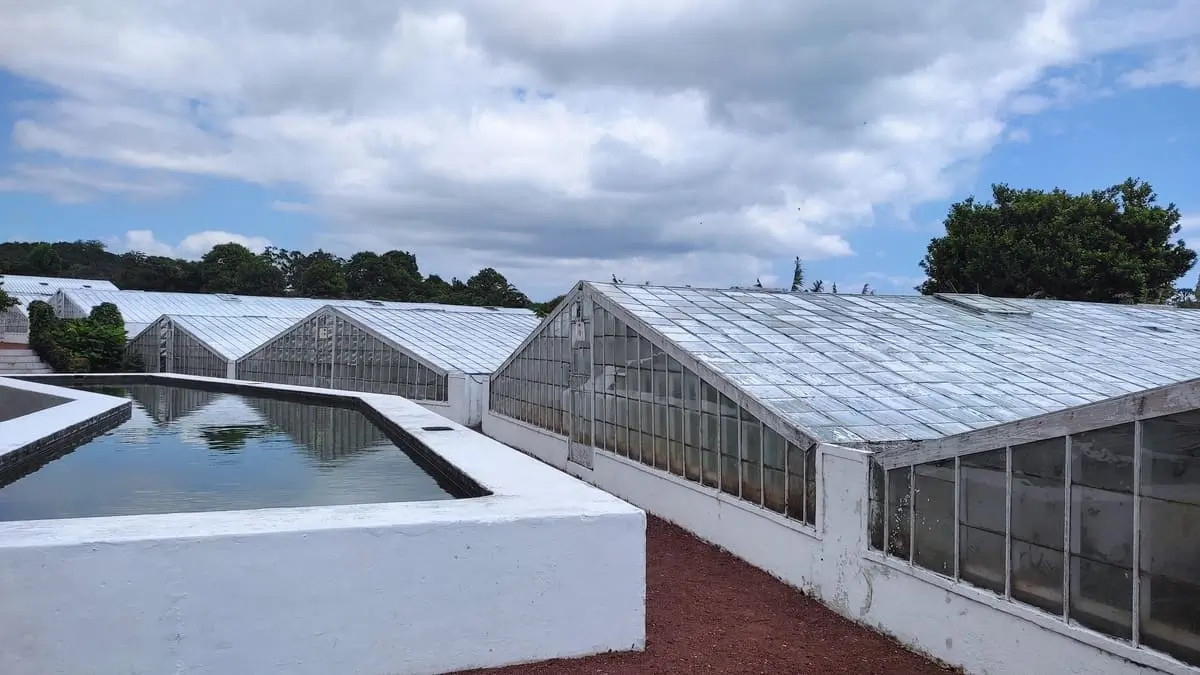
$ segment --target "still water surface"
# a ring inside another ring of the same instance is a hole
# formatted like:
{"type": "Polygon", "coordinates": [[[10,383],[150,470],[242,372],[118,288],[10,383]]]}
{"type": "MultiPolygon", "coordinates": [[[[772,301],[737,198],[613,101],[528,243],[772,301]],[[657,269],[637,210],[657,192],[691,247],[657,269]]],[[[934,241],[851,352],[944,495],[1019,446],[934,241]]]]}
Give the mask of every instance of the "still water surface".
{"type": "Polygon", "coordinates": [[[154,385],[133,385],[87,389],[132,399],[134,405],[130,421],[0,488],[0,521],[266,508],[451,499],[455,498],[363,415],[354,410],[154,385]]]}

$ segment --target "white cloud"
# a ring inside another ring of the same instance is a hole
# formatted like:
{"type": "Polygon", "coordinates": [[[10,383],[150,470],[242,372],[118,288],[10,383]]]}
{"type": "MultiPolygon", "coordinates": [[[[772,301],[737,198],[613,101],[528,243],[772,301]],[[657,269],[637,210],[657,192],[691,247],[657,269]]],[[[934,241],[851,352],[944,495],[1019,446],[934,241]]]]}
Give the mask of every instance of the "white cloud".
{"type": "Polygon", "coordinates": [[[187,259],[199,259],[214,246],[227,243],[239,243],[256,252],[260,252],[272,244],[268,239],[258,236],[250,236],[222,231],[204,231],[188,235],[175,246],[160,241],[152,230],[131,230],[126,232],[123,239],[107,242],[112,249],[138,251],[148,255],[181,257],[187,259]]]}
{"type": "Polygon", "coordinates": [[[1131,87],[1140,88],[1170,85],[1180,85],[1188,87],[1200,87],[1200,42],[1185,45],[1175,51],[1159,56],[1145,66],[1131,71],[1122,76],[1122,81],[1131,87]]]}
{"type": "Polygon", "coordinates": [[[146,175],[142,172],[123,171],[112,167],[94,167],[65,165],[39,165],[18,163],[0,175],[0,192],[28,192],[42,194],[62,203],[84,203],[106,194],[121,194],[132,199],[141,200],[160,199],[181,194],[184,190],[184,183],[172,177],[161,175],[146,175]]]}
{"type": "Polygon", "coordinates": [[[578,276],[606,278],[612,273],[674,283],[750,283],[774,263],[797,254],[809,260],[850,255],[849,232],[871,222],[878,209],[904,214],[913,204],[953,196],[970,182],[969,166],[1017,131],[1007,129],[1014,116],[1069,103],[1100,87],[1098,75],[1063,75],[1101,52],[1196,36],[1200,9],[1194,1],[1146,3],[1043,0],[985,3],[855,0],[842,3],[781,3],[770,0],[595,0],[584,4],[527,0],[518,12],[500,0],[289,2],[130,3],[117,13],[101,4],[58,0],[8,0],[0,67],[55,87],[61,97],[23,104],[11,134],[18,148],[66,162],[88,161],[156,176],[214,176],[300,190],[300,201],[274,203],[276,211],[313,211],[325,224],[320,243],[343,254],[363,245],[416,250],[426,270],[462,274],[478,263],[499,267],[518,285],[546,293],[565,288],[578,276]]]}

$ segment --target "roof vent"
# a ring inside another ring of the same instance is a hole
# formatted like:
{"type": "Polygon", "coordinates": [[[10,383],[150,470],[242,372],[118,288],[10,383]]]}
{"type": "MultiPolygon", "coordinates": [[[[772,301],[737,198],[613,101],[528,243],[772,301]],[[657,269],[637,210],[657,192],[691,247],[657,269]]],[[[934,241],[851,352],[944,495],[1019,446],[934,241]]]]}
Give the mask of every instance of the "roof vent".
{"type": "Polygon", "coordinates": [[[241,298],[235,295],[229,294],[217,293],[216,297],[222,300],[230,302],[241,302],[241,298]]]}
{"type": "Polygon", "coordinates": [[[977,314],[986,314],[1016,316],[1031,316],[1032,312],[1018,305],[999,299],[980,294],[942,293],[934,293],[934,297],[939,300],[944,301],[977,314]]]}
{"type": "Polygon", "coordinates": [[[386,305],[382,302],[377,300],[368,299],[364,301],[369,305],[382,307],[386,305]]]}

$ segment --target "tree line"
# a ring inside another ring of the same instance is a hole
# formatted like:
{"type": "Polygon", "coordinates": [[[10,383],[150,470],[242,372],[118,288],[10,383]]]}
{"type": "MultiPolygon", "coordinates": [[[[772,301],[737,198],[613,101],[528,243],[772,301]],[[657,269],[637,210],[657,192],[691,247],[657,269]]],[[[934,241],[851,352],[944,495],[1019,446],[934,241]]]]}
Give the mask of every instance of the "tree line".
{"type": "Polygon", "coordinates": [[[251,295],[366,299],[535,309],[544,311],[543,303],[535,303],[493,268],[484,268],[464,281],[453,277],[449,281],[436,274],[423,275],[415,255],[398,249],[380,253],[361,251],[346,259],[320,249],[311,253],[272,247],[259,254],[238,243],[217,244],[198,261],[150,255],[134,251],[119,254],[108,251],[101,241],[79,241],[71,242],[11,242],[0,244],[0,274],[107,279],[124,289],[154,291],[224,293],[251,295]]]}
{"type": "MultiPolygon", "coordinates": [[[[1176,282],[1194,266],[1198,256],[1179,238],[1182,215],[1174,203],[1161,204],[1149,182],[1131,178],[1109,187],[1076,194],[1061,190],[1015,189],[1005,184],[993,184],[990,203],[969,198],[951,205],[944,220],[945,233],[931,240],[919,265],[928,278],[914,290],[927,294],[942,292],[977,293],[995,297],[1042,298],[1113,303],[1148,303],[1198,307],[1197,288],[1176,288],[1176,282]]],[[[220,244],[196,261],[131,252],[116,255],[96,241],[0,244],[0,273],[109,279],[124,289],[368,299],[530,308],[544,316],[562,301],[562,296],[536,304],[493,268],[485,268],[465,281],[421,274],[415,255],[397,249],[380,254],[363,250],[346,259],[321,250],[309,253],[272,247],[257,255],[240,244],[220,244]]],[[[796,257],[791,292],[839,292],[835,283],[827,290],[822,279],[806,283],[802,261],[796,257]]],[[[866,284],[860,293],[875,294],[866,284]]]]}

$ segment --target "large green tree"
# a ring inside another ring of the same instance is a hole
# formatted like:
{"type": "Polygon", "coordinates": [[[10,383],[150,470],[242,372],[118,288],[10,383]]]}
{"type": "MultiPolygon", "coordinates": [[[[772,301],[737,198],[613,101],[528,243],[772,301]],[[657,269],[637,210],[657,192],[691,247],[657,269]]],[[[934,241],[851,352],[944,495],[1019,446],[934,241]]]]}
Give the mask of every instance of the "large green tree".
{"type": "Polygon", "coordinates": [[[992,185],[992,203],[982,203],[970,198],[952,205],[944,222],[946,234],[931,241],[921,265],[929,278],[917,289],[923,293],[948,292],[977,293],[1001,297],[1035,297],[1106,302],[1167,302],[1175,293],[1175,282],[1193,266],[1198,255],[1178,239],[1180,213],[1174,204],[1160,205],[1150,183],[1132,178],[1111,187],[1073,195],[1063,190],[1018,190],[1003,184],[992,185]]]}

